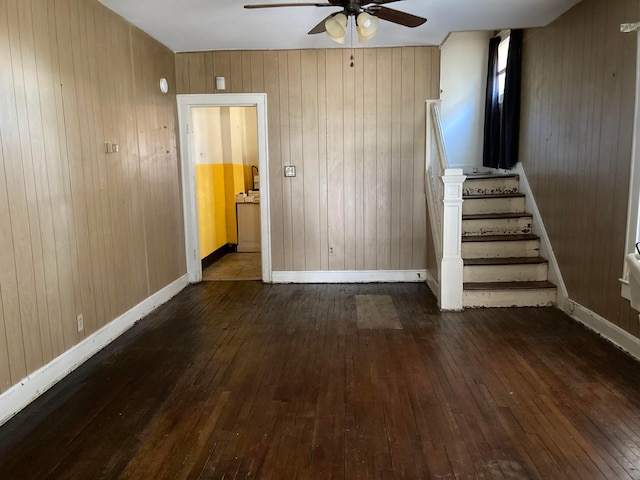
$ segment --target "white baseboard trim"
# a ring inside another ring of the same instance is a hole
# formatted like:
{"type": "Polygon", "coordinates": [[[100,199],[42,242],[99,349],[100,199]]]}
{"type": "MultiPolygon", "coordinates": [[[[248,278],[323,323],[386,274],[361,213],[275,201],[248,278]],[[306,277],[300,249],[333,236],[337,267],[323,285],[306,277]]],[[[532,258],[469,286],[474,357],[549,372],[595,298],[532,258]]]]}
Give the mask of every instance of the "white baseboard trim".
{"type": "Polygon", "coordinates": [[[563,310],[567,310],[569,299],[567,290],[556,258],[539,209],[529,183],[522,163],[518,162],[511,172],[519,175],[520,192],[526,194],[526,207],[533,216],[533,233],[539,236],[541,241],[541,248],[540,255],[549,261],[549,280],[557,286],[557,296],[556,303],[559,308],[563,310]]]}
{"type": "Polygon", "coordinates": [[[565,311],[569,316],[602,336],[635,358],[640,360],[640,339],[632,335],[603,317],[587,308],[569,299],[567,302],[567,308],[565,311]]]}
{"type": "Polygon", "coordinates": [[[181,277],[135,306],[54,359],[44,366],[29,375],[0,395],[0,426],[7,421],[66,376],[122,334],[145,316],[176,295],[189,284],[187,274],[181,277]]]}
{"type": "Polygon", "coordinates": [[[435,297],[437,301],[437,302],[439,306],[439,289],[438,282],[428,270],[426,270],[426,282],[429,288],[435,297]]]}
{"type": "Polygon", "coordinates": [[[272,271],[272,283],[376,283],[423,282],[427,281],[427,270],[373,270],[371,271],[272,271]]]}

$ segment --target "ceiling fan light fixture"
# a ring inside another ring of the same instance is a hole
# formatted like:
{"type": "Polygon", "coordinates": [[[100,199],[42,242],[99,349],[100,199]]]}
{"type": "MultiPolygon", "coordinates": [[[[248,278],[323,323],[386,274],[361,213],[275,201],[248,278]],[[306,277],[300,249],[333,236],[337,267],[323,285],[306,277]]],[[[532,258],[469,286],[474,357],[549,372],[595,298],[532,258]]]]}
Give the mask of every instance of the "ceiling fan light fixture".
{"type": "Polygon", "coordinates": [[[369,40],[375,36],[379,23],[379,19],[375,16],[369,14],[365,12],[361,12],[357,17],[357,31],[360,44],[369,40]]]}
{"type": "Polygon", "coordinates": [[[342,13],[339,13],[326,20],[325,24],[325,28],[327,33],[332,39],[338,43],[344,43],[345,36],[348,19],[346,15],[342,13]]]}

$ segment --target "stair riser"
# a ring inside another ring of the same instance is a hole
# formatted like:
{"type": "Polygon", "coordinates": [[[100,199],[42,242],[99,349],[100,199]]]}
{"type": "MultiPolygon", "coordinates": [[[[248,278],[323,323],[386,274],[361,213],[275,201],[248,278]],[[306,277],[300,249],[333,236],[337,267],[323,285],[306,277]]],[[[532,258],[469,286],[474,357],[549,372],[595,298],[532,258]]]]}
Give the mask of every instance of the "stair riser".
{"type": "Polygon", "coordinates": [[[480,282],[505,282],[528,281],[546,281],[548,268],[547,263],[540,263],[536,264],[493,265],[469,265],[464,267],[463,276],[465,283],[480,282]]]}
{"type": "Polygon", "coordinates": [[[526,290],[486,290],[482,291],[472,290],[464,290],[463,303],[464,307],[536,307],[549,306],[556,303],[556,289],[528,289],[526,290]]]}
{"type": "Polygon", "coordinates": [[[532,230],[532,221],[531,217],[517,217],[519,218],[497,219],[484,219],[462,220],[462,236],[468,236],[494,235],[517,234],[529,234],[532,230]]]}
{"type": "Polygon", "coordinates": [[[471,179],[467,178],[463,185],[463,195],[497,194],[508,193],[519,193],[519,182],[517,178],[480,179],[471,179]]]}
{"type": "Polygon", "coordinates": [[[514,197],[512,198],[492,198],[464,199],[463,206],[463,215],[478,214],[505,213],[523,213],[525,210],[525,197],[514,197]]]}
{"type": "Polygon", "coordinates": [[[500,241],[478,242],[462,242],[462,258],[498,258],[521,257],[537,257],[539,254],[540,244],[540,240],[528,240],[526,241],[500,241]]]}

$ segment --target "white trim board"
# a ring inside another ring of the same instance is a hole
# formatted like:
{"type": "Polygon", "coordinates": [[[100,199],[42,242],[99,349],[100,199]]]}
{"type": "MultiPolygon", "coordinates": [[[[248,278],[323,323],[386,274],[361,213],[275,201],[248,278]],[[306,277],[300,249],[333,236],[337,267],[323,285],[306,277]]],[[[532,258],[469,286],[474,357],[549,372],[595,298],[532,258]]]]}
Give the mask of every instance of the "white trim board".
{"type": "Polygon", "coordinates": [[[439,298],[439,288],[438,283],[431,273],[427,270],[425,272],[425,280],[429,288],[436,299],[437,302],[439,306],[439,303],[440,299],[439,298]]]}
{"type": "Polygon", "coordinates": [[[640,361],[640,339],[632,335],[603,317],[587,308],[569,299],[567,303],[568,307],[566,313],[573,319],[581,323],[591,330],[597,333],[629,354],[640,361]]]}
{"type": "Polygon", "coordinates": [[[265,93],[251,94],[178,94],[177,100],[181,163],[185,238],[185,251],[188,277],[191,284],[202,281],[202,272],[200,254],[199,230],[196,195],[195,162],[190,137],[193,129],[188,127],[191,121],[191,109],[202,107],[232,107],[255,106],[257,115],[258,149],[258,166],[260,174],[260,205],[262,280],[266,283],[271,283],[271,247],[269,181],[267,97],[265,93]]]}
{"type": "Polygon", "coordinates": [[[141,319],[175,296],[189,284],[186,274],[152,295],[60,355],[52,360],[47,364],[29,375],[18,383],[0,395],[0,426],[6,422],[33,401],[125,332],[141,319]]]}
{"type": "Polygon", "coordinates": [[[272,279],[273,283],[376,283],[424,282],[428,280],[427,270],[371,270],[369,271],[272,271],[272,279]]]}

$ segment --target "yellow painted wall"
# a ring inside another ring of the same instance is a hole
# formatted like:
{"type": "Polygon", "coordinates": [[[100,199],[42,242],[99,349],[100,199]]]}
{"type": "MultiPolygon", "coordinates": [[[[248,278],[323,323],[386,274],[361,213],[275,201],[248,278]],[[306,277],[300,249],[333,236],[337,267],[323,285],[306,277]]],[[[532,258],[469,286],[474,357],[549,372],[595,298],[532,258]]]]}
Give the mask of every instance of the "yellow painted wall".
{"type": "Polygon", "coordinates": [[[224,177],[225,179],[224,165],[216,164],[196,164],[196,181],[198,212],[198,218],[200,229],[200,256],[203,258],[230,242],[227,235],[226,203],[224,177]]]}
{"type": "Polygon", "coordinates": [[[247,148],[244,107],[204,107],[192,110],[192,122],[194,127],[193,150],[196,157],[196,181],[200,238],[200,256],[204,258],[225,245],[237,243],[237,232],[235,194],[247,191],[244,160],[247,148]]]}

